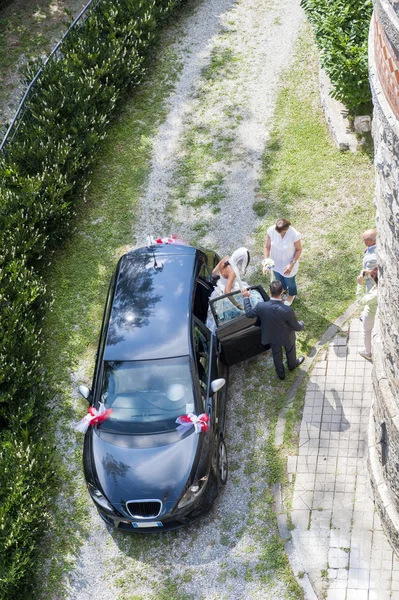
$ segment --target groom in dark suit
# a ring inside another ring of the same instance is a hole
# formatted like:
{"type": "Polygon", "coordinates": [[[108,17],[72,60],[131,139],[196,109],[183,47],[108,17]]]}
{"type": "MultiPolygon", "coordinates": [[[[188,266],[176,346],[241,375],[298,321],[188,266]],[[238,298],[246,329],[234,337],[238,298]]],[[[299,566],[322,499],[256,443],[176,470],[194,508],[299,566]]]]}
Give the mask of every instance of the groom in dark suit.
{"type": "Polygon", "coordinates": [[[291,306],[287,306],[282,302],[281,297],[283,291],[283,287],[280,281],[276,280],[270,284],[271,299],[267,302],[261,302],[251,309],[250,299],[250,290],[242,290],[242,294],[244,298],[244,304],[246,316],[250,318],[258,317],[261,328],[261,341],[263,345],[270,344],[272,350],[274,365],[278,376],[281,380],[285,379],[285,372],[283,362],[282,348],[284,347],[286,353],[288,369],[293,370],[304,362],[304,357],[296,358],[296,340],[295,331],[301,331],[304,327],[304,321],[298,321],[291,306]]]}

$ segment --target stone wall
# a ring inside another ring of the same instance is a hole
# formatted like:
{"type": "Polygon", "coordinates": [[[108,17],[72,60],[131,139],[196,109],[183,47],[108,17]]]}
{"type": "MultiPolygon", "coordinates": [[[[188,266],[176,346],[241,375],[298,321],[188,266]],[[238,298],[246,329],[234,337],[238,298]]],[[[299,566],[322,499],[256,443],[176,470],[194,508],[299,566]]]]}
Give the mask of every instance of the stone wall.
{"type": "Polygon", "coordinates": [[[399,1],[397,0],[389,0],[396,13],[399,15],[399,1]]]}
{"type": "Polygon", "coordinates": [[[375,147],[377,234],[377,251],[380,270],[379,301],[379,313],[373,350],[374,358],[373,383],[375,398],[372,409],[369,436],[369,464],[376,500],[387,532],[395,548],[399,551],[399,1],[374,0],[374,13],[370,29],[369,48],[369,68],[374,107],[373,124],[373,134],[375,147]]]}

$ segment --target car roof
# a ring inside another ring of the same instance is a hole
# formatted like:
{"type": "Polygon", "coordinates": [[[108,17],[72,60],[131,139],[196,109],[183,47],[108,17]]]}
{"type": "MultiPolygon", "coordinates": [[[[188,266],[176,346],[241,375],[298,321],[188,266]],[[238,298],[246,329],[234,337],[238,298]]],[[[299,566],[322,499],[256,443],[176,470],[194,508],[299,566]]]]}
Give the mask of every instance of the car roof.
{"type": "Polygon", "coordinates": [[[105,344],[104,361],[164,359],[190,354],[190,329],[193,289],[197,257],[203,253],[194,247],[172,244],[160,244],[130,251],[121,258],[117,267],[115,290],[105,344]]]}

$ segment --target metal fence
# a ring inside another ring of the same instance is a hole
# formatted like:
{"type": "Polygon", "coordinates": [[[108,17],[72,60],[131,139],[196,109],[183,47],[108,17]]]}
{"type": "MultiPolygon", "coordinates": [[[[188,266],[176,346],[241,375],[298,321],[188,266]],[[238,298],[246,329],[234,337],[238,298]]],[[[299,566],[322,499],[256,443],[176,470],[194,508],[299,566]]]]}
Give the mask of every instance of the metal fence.
{"type": "Polygon", "coordinates": [[[23,119],[27,105],[28,100],[34,95],[40,91],[40,82],[38,83],[41,75],[45,70],[47,65],[52,61],[56,60],[62,53],[62,46],[64,41],[72,30],[82,26],[92,10],[94,10],[97,5],[101,3],[101,0],[90,0],[75,19],[49,55],[28,86],[15,114],[14,118],[10,124],[0,145],[0,151],[4,150],[5,146],[13,140],[23,119]]]}

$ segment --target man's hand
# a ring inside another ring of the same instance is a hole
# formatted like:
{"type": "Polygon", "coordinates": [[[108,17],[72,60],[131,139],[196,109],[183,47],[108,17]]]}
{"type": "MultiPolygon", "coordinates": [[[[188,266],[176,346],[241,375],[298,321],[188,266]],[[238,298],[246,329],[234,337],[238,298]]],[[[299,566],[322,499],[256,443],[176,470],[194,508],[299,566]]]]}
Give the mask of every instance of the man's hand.
{"type": "Polygon", "coordinates": [[[366,271],[364,270],[362,270],[358,276],[357,278],[357,282],[360,286],[361,285],[364,283],[364,279],[366,274],[366,271]]]}
{"type": "Polygon", "coordinates": [[[357,282],[360,286],[361,285],[364,283],[365,278],[369,278],[371,274],[371,270],[362,270],[357,278],[357,282]]]}
{"type": "Polygon", "coordinates": [[[245,288],[244,287],[241,291],[242,296],[245,298],[250,298],[250,290],[245,288]]]}

